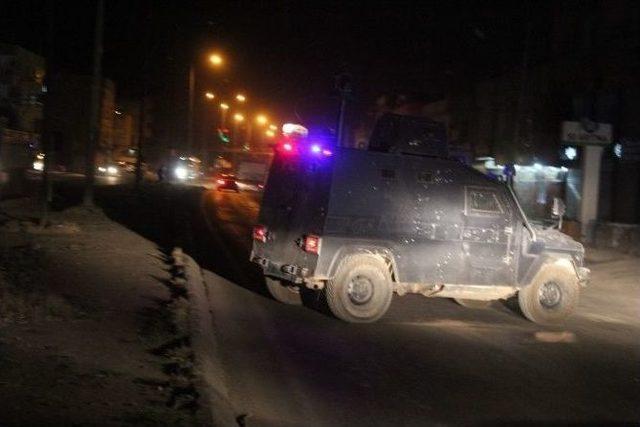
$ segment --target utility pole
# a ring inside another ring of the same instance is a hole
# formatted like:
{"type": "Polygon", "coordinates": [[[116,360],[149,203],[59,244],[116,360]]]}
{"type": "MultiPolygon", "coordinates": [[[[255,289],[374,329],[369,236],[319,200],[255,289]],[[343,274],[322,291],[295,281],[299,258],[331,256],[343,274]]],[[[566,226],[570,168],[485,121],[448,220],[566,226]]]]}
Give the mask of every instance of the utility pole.
{"type": "Polygon", "coordinates": [[[192,61],[189,68],[188,95],[188,109],[187,132],[187,150],[190,155],[193,148],[194,130],[193,128],[194,124],[195,96],[195,67],[192,61]]]}
{"type": "Polygon", "coordinates": [[[516,109],[516,119],[514,125],[514,143],[515,147],[512,147],[512,154],[514,154],[510,160],[514,163],[517,163],[517,154],[521,149],[521,126],[523,118],[523,114],[525,109],[525,100],[527,92],[529,67],[529,53],[531,36],[533,27],[530,19],[527,26],[522,59],[521,68],[520,84],[518,94],[516,109]]]}
{"type": "Polygon", "coordinates": [[[52,197],[52,184],[50,174],[50,168],[53,163],[53,159],[55,147],[53,147],[53,136],[48,126],[48,122],[51,109],[51,99],[52,83],[53,72],[54,20],[54,0],[47,1],[48,41],[46,56],[45,85],[47,92],[45,96],[44,109],[43,115],[45,119],[43,121],[44,125],[42,129],[41,140],[42,149],[44,154],[43,165],[43,174],[41,192],[42,214],[40,221],[40,227],[47,226],[49,219],[49,207],[52,197]]]}
{"type": "Polygon", "coordinates": [[[94,40],[93,71],[91,91],[90,128],[90,133],[86,151],[85,176],[84,207],[94,207],[94,201],[95,163],[96,150],[99,139],[100,131],[100,120],[102,92],[102,74],[103,38],[104,12],[104,0],[97,0],[96,22],[94,40]]]}
{"type": "Polygon", "coordinates": [[[142,70],[143,77],[142,81],[142,94],[140,100],[138,119],[138,133],[136,155],[135,184],[135,188],[138,189],[143,180],[143,148],[145,145],[146,118],[148,90],[148,67],[150,51],[150,32],[149,28],[152,12],[151,7],[146,15],[143,37],[144,55],[142,70]]]}
{"type": "Polygon", "coordinates": [[[143,84],[144,86],[143,94],[140,101],[139,113],[138,121],[139,119],[138,128],[138,134],[136,156],[135,185],[136,188],[139,188],[143,178],[142,162],[143,156],[143,150],[146,126],[145,128],[145,114],[146,106],[145,102],[146,94],[146,84],[143,84]]]}
{"type": "Polygon", "coordinates": [[[344,72],[336,76],[335,85],[340,94],[340,105],[339,110],[336,136],[337,138],[337,146],[343,146],[344,130],[344,124],[347,101],[352,92],[352,82],[351,84],[352,76],[348,73],[344,72]]]}

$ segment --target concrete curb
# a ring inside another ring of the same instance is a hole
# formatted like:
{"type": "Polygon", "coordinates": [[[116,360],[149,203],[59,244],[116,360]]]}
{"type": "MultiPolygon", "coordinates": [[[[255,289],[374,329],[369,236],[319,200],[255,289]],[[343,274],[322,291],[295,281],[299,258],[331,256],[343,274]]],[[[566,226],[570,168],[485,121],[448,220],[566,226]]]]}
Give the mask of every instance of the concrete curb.
{"type": "Polygon", "coordinates": [[[201,395],[203,405],[206,409],[205,421],[211,426],[238,426],[237,414],[228,398],[225,376],[217,353],[218,345],[213,327],[213,320],[211,311],[209,307],[207,286],[202,276],[200,267],[191,257],[179,251],[176,261],[183,264],[185,273],[189,298],[189,312],[191,335],[191,343],[195,358],[196,387],[201,395]]]}

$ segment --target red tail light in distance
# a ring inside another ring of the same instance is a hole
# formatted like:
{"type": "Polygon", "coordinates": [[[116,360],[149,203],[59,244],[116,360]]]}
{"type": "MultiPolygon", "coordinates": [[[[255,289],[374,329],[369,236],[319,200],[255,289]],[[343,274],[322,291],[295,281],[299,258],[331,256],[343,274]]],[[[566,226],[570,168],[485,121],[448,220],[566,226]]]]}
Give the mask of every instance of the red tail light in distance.
{"type": "Polygon", "coordinates": [[[265,226],[261,225],[254,225],[252,235],[254,240],[260,241],[262,242],[266,242],[267,238],[267,229],[265,226]]]}

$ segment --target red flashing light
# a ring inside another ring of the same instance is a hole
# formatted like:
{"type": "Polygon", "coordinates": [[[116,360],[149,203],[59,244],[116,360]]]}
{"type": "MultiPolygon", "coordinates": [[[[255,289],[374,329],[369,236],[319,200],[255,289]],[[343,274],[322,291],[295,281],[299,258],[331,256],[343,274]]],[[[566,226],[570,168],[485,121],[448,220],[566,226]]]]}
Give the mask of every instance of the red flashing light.
{"type": "Polygon", "coordinates": [[[284,143],[282,146],[283,150],[286,151],[290,152],[293,151],[293,145],[289,143],[284,143]]]}
{"type": "Polygon", "coordinates": [[[264,243],[267,239],[267,230],[265,226],[261,225],[257,225],[252,228],[254,229],[253,230],[252,235],[254,240],[260,241],[264,243]]]}
{"type": "Polygon", "coordinates": [[[314,254],[318,255],[320,251],[321,241],[321,237],[314,235],[305,235],[303,243],[303,251],[314,254]]]}

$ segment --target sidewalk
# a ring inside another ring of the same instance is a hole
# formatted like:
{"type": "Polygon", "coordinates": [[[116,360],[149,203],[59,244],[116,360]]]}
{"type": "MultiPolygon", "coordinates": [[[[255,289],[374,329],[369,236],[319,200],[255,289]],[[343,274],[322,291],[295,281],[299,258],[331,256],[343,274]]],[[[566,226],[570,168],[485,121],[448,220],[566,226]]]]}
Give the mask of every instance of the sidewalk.
{"type": "Polygon", "coordinates": [[[179,295],[170,291],[170,275],[165,252],[152,243],[110,220],[100,212],[89,213],[76,207],[52,217],[59,225],[43,232],[34,231],[26,220],[30,212],[37,212],[27,200],[2,202],[0,218],[0,403],[0,426],[27,425],[198,425],[197,394],[192,385],[190,367],[192,357],[185,322],[186,304],[179,295]]]}

